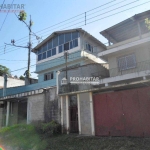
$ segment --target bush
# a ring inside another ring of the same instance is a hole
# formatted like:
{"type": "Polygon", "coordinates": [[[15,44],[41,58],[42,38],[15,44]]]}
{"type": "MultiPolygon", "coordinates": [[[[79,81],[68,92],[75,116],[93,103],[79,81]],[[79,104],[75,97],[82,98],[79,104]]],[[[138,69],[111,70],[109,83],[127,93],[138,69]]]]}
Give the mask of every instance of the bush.
{"type": "Polygon", "coordinates": [[[54,121],[52,121],[48,123],[39,123],[35,125],[35,127],[38,133],[43,135],[44,137],[48,137],[62,133],[61,132],[61,125],[54,121]]]}

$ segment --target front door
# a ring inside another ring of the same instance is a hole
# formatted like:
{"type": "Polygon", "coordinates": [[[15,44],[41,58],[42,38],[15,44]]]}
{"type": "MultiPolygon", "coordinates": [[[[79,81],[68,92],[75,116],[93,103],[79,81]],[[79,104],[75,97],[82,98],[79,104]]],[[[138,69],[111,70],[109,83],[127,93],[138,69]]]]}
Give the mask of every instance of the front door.
{"type": "Polygon", "coordinates": [[[70,132],[73,133],[78,133],[78,115],[77,100],[77,96],[75,95],[71,95],[69,98],[70,102],[69,110],[71,111],[69,111],[70,113],[69,117],[70,115],[70,132]]]}

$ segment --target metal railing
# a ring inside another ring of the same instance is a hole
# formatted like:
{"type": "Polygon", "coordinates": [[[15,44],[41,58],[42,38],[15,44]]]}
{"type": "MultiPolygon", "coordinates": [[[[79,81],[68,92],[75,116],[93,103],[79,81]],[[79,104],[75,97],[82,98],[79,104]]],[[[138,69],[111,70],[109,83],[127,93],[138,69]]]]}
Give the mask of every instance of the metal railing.
{"type": "Polygon", "coordinates": [[[150,70],[150,60],[145,61],[136,63],[135,67],[134,68],[130,68],[125,70],[121,70],[120,68],[113,68],[109,70],[110,76],[111,77],[113,77],[127,74],[139,72],[143,71],[147,71],[150,70]]]}

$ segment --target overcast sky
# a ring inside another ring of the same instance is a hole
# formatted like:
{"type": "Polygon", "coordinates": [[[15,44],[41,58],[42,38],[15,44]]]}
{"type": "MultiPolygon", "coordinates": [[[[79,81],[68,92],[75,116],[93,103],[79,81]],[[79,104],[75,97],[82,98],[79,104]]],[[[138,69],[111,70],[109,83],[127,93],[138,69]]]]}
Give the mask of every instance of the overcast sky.
{"type": "MultiPolygon", "coordinates": [[[[36,34],[44,39],[53,32],[56,31],[66,29],[70,29],[74,28],[81,27],[88,32],[94,36],[102,42],[105,43],[108,41],[102,37],[99,32],[128,18],[136,14],[146,11],[150,9],[150,0],[13,0],[5,0],[5,4],[11,4],[13,1],[13,4],[24,4],[24,9],[27,14],[27,24],[29,21],[30,14],[34,23],[32,29],[36,34]],[[86,17],[87,21],[85,26],[85,11],[86,13],[86,17]],[[74,18],[67,21],[64,20],[74,17],[74,18]],[[142,6],[135,7],[140,4],[142,6]]],[[[0,15],[0,64],[8,67],[13,71],[22,68],[27,67],[27,62],[28,56],[27,49],[17,48],[9,46],[4,47],[4,43],[10,43],[11,39],[15,39],[16,43],[14,44],[19,45],[26,46],[28,41],[28,30],[24,24],[17,19],[13,12],[8,13],[1,10],[0,15]],[[3,53],[5,48],[5,54],[3,53]]],[[[24,69],[11,73],[14,75],[19,75],[17,76],[23,75],[26,69],[24,69]]],[[[36,59],[35,54],[31,54],[31,65],[36,64],[36,59]]],[[[33,36],[32,39],[33,46],[37,46],[38,42],[33,36]]],[[[35,67],[31,67],[31,72],[35,71],[35,67]]],[[[32,73],[32,77],[37,77],[37,74],[32,73]]],[[[3,4],[3,0],[0,0],[0,5],[3,4]]]]}

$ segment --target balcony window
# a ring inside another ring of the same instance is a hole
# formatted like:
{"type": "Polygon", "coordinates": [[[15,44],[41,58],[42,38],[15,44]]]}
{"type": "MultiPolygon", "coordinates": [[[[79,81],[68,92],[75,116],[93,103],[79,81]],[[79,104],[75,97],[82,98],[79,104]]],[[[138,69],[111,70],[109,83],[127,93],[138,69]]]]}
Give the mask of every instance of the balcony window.
{"type": "Polygon", "coordinates": [[[63,52],[63,45],[60,45],[59,48],[59,53],[63,52]]]}
{"type": "Polygon", "coordinates": [[[52,51],[52,56],[56,55],[56,48],[53,48],[52,51]]]}
{"type": "Polygon", "coordinates": [[[118,58],[118,66],[120,71],[127,70],[128,69],[135,68],[136,67],[136,63],[135,54],[132,54],[118,58]]]}
{"type": "Polygon", "coordinates": [[[64,51],[67,50],[69,50],[69,43],[70,42],[64,44],[64,51]]]}
{"type": "Polygon", "coordinates": [[[46,73],[44,76],[44,81],[50,80],[54,79],[54,75],[53,72],[49,72],[51,73],[46,73]]]}
{"type": "Polygon", "coordinates": [[[47,51],[47,58],[50,57],[51,57],[51,50],[47,51]]]}

